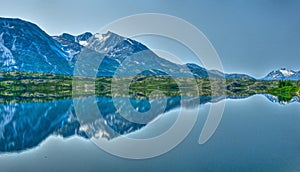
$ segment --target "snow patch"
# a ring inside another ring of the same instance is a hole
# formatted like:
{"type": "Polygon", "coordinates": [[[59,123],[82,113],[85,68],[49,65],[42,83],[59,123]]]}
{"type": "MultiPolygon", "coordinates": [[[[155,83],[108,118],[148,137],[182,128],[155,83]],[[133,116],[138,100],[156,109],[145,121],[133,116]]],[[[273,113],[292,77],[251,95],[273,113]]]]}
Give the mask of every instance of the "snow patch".
{"type": "Polygon", "coordinates": [[[110,34],[101,34],[97,33],[96,35],[95,33],[95,38],[99,39],[101,41],[106,41],[110,36],[110,34]]]}
{"type": "Polygon", "coordinates": [[[285,77],[290,76],[296,74],[293,72],[285,69],[281,69],[280,71],[285,77]]]}
{"type": "Polygon", "coordinates": [[[14,26],[10,26],[10,23],[6,22],[2,23],[4,24],[3,27],[11,29],[14,29],[14,26]]]}
{"type": "Polygon", "coordinates": [[[114,59],[120,64],[121,64],[121,61],[118,59],[114,59]]]}
{"type": "Polygon", "coordinates": [[[16,63],[12,54],[10,50],[4,45],[4,41],[2,37],[3,37],[3,33],[1,33],[0,38],[0,52],[3,52],[1,57],[4,59],[3,64],[3,66],[11,66],[16,64],[16,63]]]}
{"type": "Polygon", "coordinates": [[[83,46],[87,46],[88,44],[88,42],[86,41],[79,41],[79,44],[83,46]]]}
{"type": "Polygon", "coordinates": [[[79,51],[74,51],[71,49],[66,51],[69,55],[68,59],[66,60],[71,61],[72,61],[73,57],[81,52],[79,51]]]}
{"type": "Polygon", "coordinates": [[[127,39],[128,42],[132,45],[134,45],[132,41],[133,40],[127,39]]]}
{"type": "Polygon", "coordinates": [[[14,36],[13,44],[11,50],[14,51],[16,50],[15,41],[16,43],[16,36],[14,36]]]}
{"type": "Polygon", "coordinates": [[[51,61],[50,63],[48,59],[44,54],[43,56],[44,58],[47,63],[51,66],[52,66],[51,61]]]}

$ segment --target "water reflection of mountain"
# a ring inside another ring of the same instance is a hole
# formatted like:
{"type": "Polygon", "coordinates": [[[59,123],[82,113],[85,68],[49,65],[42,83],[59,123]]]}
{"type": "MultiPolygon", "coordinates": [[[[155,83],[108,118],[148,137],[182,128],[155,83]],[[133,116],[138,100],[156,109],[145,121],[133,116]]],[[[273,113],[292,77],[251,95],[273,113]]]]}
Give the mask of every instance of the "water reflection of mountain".
{"type": "Polygon", "coordinates": [[[279,96],[278,97],[270,94],[264,94],[265,97],[272,102],[275,103],[284,104],[282,105],[291,103],[295,102],[299,102],[299,97],[295,96],[290,99],[291,98],[287,98],[279,96]]]}
{"type": "Polygon", "coordinates": [[[82,134],[78,132],[79,124],[71,109],[72,100],[60,100],[55,102],[39,103],[6,104],[1,104],[0,107],[1,114],[0,115],[0,151],[2,152],[19,151],[30,148],[34,147],[46,139],[49,135],[53,134],[57,134],[61,135],[65,137],[70,136],[75,134],[82,134]]]}
{"type": "MultiPolygon", "coordinates": [[[[73,101],[70,99],[61,100],[50,102],[21,103],[5,104],[0,104],[0,152],[17,152],[29,149],[37,146],[44,140],[51,135],[58,135],[64,137],[78,135],[88,139],[92,137],[103,137],[110,139],[136,131],[145,126],[147,124],[140,124],[129,121],[119,114],[120,110],[115,107],[112,98],[106,97],[96,97],[96,103],[102,115],[98,116],[92,115],[94,119],[89,121],[78,119],[75,113],[73,101]]],[[[157,115],[161,115],[161,112],[167,112],[180,106],[181,97],[170,97],[165,99],[167,103],[165,109],[156,108],[153,112],[157,115]]],[[[148,111],[151,107],[150,102],[146,100],[129,99],[135,110],[142,112],[148,111]]],[[[222,97],[200,97],[200,104],[204,104],[210,102],[217,102],[226,98],[223,95],[222,97]]],[[[194,108],[199,100],[195,101],[192,99],[185,99],[187,108],[194,108]]],[[[282,103],[280,99],[270,95],[265,95],[270,101],[282,103]]],[[[124,102],[125,98],[118,98],[114,101],[120,102],[124,102]]],[[[288,102],[299,101],[298,97],[293,99],[288,102]]],[[[227,98],[238,99],[244,97],[227,97],[227,98]]],[[[87,116],[94,112],[86,111],[87,116]]],[[[118,107],[126,108],[126,104],[125,104],[118,107]]],[[[127,111],[130,115],[133,112],[127,111]]]]}

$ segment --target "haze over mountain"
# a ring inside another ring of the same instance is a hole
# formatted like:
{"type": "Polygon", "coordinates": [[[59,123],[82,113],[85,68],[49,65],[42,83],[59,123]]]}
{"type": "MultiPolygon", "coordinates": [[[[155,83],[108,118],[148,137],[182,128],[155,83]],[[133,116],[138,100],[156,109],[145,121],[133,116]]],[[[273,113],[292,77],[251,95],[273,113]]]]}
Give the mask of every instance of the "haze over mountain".
{"type": "MultiPolygon", "coordinates": [[[[187,76],[190,74],[200,77],[213,77],[240,78],[255,79],[245,74],[223,74],[222,72],[214,70],[208,70],[195,64],[191,64],[181,65],[173,63],[158,56],[144,45],[132,39],[123,37],[112,32],[104,34],[93,34],[88,32],[75,36],[67,33],[57,36],[50,36],[36,25],[32,23],[18,19],[0,18],[0,71],[16,71],[33,72],[50,73],[72,75],[75,64],[79,56],[86,55],[81,52],[85,49],[95,52],[92,54],[102,56],[103,60],[98,69],[97,76],[113,76],[120,65],[126,59],[127,66],[124,70],[128,75],[136,75],[139,71],[134,69],[138,66],[146,70],[144,74],[162,75],[171,74],[178,76],[187,76]]],[[[281,69],[282,70],[270,72],[263,80],[278,80],[287,79],[296,80],[300,79],[300,73],[291,70],[281,69]]]]}

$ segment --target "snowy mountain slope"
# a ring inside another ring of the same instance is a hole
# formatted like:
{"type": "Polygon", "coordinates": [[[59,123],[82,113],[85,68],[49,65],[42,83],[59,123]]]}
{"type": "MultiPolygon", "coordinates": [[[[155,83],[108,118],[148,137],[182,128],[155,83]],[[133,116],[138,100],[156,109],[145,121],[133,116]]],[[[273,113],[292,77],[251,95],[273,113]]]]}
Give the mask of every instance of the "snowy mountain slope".
{"type": "Polygon", "coordinates": [[[134,40],[127,38],[123,37],[112,32],[108,32],[105,34],[96,34],[89,38],[87,41],[85,48],[99,53],[99,55],[103,55],[104,57],[99,67],[98,75],[105,76],[113,76],[118,69],[121,72],[123,76],[133,76],[140,73],[147,74],[159,75],[174,74],[182,76],[187,75],[187,71],[185,71],[181,65],[175,64],[164,59],[158,56],[144,45],[134,40]],[[146,71],[141,71],[138,69],[145,69],[146,71]]]}
{"type": "Polygon", "coordinates": [[[0,18],[0,71],[9,71],[16,70],[28,72],[49,72],[63,74],[70,74],[71,70],[68,66],[68,60],[67,62],[68,54],[62,50],[62,46],[43,31],[39,27],[34,24],[18,19],[0,18]]]}
{"type": "Polygon", "coordinates": [[[92,33],[88,32],[87,32],[80,35],[76,36],[71,35],[67,33],[63,33],[62,35],[57,36],[53,36],[52,38],[59,42],[61,45],[64,51],[68,53],[68,60],[71,61],[72,61],[72,58],[81,52],[81,49],[87,44],[87,40],[91,37],[92,37],[92,33]]]}
{"type": "Polygon", "coordinates": [[[282,68],[278,70],[275,70],[271,72],[265,77],[261,80],[300,80],[300,72],[292,71],[294,70],[289,70],[285,68],[282,68]]]}

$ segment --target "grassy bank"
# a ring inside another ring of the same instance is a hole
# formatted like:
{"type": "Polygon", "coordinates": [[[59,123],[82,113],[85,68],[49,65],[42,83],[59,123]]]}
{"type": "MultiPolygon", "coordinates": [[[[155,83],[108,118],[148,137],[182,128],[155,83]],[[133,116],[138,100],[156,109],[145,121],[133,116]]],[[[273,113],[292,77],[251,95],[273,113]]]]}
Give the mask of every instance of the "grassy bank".
{"type": "Polygon", "coordinates": [[[260,93],[271,94],[289,99],[296,95],[299,95],[299,81],[289,81],[285,83],[281,81],[258,81],[250,79],[230,79],[224,80],[213,78],[173,78],[166,76],[160,76],[138,75],[134,77],[120,77],[116,78],[108,77],[99,77],[95,78],[87,77],[76,77],[60,75],[35,73],[13,72],[7,72],[3,73],[0,73],[0,102],[40,101],[46,101],[67,98],[93,95],[113,97],[132,97],[144,99],[144,98],[166,96],[224,96],[232,96],[245,97],[260,93]]]}

